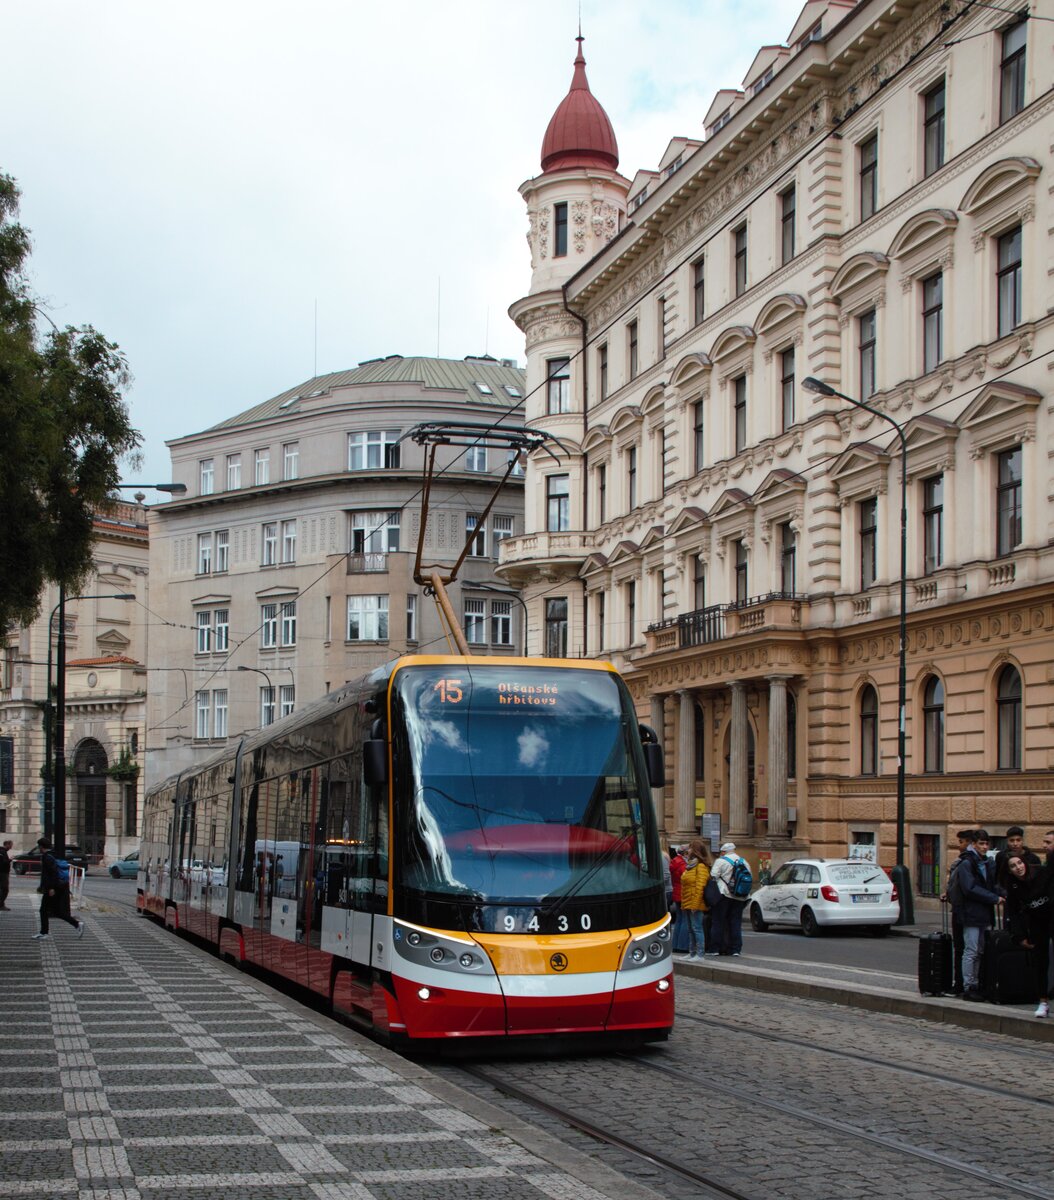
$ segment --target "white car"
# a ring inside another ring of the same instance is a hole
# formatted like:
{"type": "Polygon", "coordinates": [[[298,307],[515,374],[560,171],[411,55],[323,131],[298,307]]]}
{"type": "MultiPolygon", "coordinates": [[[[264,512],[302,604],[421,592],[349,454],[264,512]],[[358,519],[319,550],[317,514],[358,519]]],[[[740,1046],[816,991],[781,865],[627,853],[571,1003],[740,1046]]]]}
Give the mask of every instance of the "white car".
{"type": "Polygon", "coordinates": [[[792,860],[781,865],[769,883],[754,892],[749,901],[749,915],[752,928],[758,932],[765,932],[770,925],[798,925],[806,936],[817,936],[825,928],[837,926],[867,926],[877,936],[885,935],[899,917],[899,903],[896,888],[883,870],[875,864],[860,860],[811,858],[792,860]]]}

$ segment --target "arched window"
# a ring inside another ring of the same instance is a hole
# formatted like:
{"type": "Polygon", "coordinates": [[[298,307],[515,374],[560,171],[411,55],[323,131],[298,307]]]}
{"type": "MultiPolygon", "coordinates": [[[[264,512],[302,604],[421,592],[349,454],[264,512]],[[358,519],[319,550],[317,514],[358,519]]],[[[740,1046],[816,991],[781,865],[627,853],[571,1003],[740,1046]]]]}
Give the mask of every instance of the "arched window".
{"type": "Polygon", "coordinates": [[[937,676],[931,676],[925,686],[923,699],[924,771],[928,773],[938,773],[944,771],[944,743],[945,697],[943,684],[937,676]]]}
{"type": "Polygon", "coordinates": [[[997,685],[997,714],[998,770],[1020,770],[1022,766],[1022,686],[1020,674],[1012,665],[1006,665],[999,673],[997,685]]]}
{"type": "Polygon", "coordinates": [[[877,775],[878,759],[878,699],[874,686],[868,685],[860,693],[860,744],[861,750],[860,769],[861,775],[877,775]]]}

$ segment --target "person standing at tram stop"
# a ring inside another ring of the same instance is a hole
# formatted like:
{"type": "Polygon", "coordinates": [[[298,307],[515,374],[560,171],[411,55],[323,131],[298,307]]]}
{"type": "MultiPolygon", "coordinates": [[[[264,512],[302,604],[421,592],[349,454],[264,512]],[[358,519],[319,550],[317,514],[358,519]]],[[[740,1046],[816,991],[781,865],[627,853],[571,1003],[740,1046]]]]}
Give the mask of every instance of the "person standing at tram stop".
{"type": "Polygon", "coordinates": [[[73,917],[70,912],[70,888],[68,878],[62,880],[58,861],[52,853],[52,842],[46,838],[40,838],[36,844],[41,851],[41,882],[40,929],[39,933],[32,935],[34,940],[47,939],[49,935],[49,917],[54,917],[74,927],[78,938],[83,937],[84,923],[73,917]]]}
{"type": "Polygon", "coordinates": [[[681,898],[681,880],[687,865],[681,852],[676,846],[671,846],[669,852],[672,900],[669,908],[673,916],[672,947],[673,953],[686,953],[688,949],[687,921],[682,909],[681,898]]]}
{"type": "Polygon", "coordinates": [[[713,919],[714,944],[707,953],[723,956],[740,956],[742,952],[742,919],[749,896],[737,899],[733,893],[733,874],[737,863],[741,860],[734,843],[728,842],[721,845],[719,857],[715,861],[711,872],[721,894],[713,919]]]}
{"type": "Polygon", "coordinates": [[[710,851],[701,840],[693,840],[683,852],[687,866],[681,878],[681,905],[687,924],[689,943],[689,960],[702,959],[707,949],[707,938],[705,922],[707,907],[704,897],[705,886],[710,877],[713,861],[710,851]]]}
{"type": "Polygon", "coordinates": [[[10,911],[6,903],[9,892],[11,867],[10,852],[14,843],[10,840],[6,840],[0,848],[0,911],[10,911]]]}
{"type": "MultiPolygon", "coordinates": [[[[964,991],[962,966],[964,950],[964,935],[960,911],[953,907],[951,921],[953,945],[953,979],[952,994],[961,996],[964,991]]],[[[951,897],[955,875],[976,838],[976,831],[971,829],[963,829],[956,834],[959,855],[949,868],[944,890],[939,897],[941,903],[952,904],[951,897]]]]}
{"type": "Polygon", "coordinates": [[[963,980],[964,984],[963,1001],[980,1002],[984,999],[979,986],[984,930],[993,927],[995,906],[1006,894],[1005,890],[994,882],[994,863],[988,858],[989,836],[987,830],[979,829],[973,844],[967,851],[956,870],[953,904],[964,930],[963,980]]]}
{"type": "Polygon", "coordinates": [[[1026,860],[1023,855],[1011,854],[1007,860],[1007,891],[1006,906],[1007,928],[1016,942],[1030,951],[1039,1003],[1034,1015],[1042,1019],[1049,1016],[1050,987],[1048,974],[1051,919],[1050,883],[1046,866],[1026,860]]]}

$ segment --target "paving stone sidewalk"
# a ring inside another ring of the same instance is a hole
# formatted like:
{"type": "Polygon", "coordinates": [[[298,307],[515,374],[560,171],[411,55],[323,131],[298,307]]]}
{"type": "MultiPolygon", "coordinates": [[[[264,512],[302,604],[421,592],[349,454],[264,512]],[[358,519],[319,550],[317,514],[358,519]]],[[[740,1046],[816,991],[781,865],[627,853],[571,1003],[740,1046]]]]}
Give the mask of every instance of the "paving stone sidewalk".
{"type": "Polygon", "coordinates": [[[0,1197],[75,1197],[79,1200],[354,1200],[655,1200],[655,1193],[432,1075],[428,1071],[294,1002],[140,918],[85,910],[86,935],[56,922],[48,940],[36,941],[36,896],[11,894],[12,912],[0,914],[0,951],[4,980],[0,1001],[0,1197]]]}

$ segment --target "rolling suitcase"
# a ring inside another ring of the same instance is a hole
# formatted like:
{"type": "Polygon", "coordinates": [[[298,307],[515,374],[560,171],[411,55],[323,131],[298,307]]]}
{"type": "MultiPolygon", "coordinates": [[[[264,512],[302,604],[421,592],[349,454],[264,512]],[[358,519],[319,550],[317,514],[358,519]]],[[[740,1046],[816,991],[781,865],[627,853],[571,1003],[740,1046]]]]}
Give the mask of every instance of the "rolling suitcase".
{"type": "Polygon", "coordinates": [[[1031,952],[1015,942],[1008,931],[1000,929],[987,929],[984,935],[980,979],[981,990],[987,1002],[1001,1004],[1030,1004],[1036,1002],[1038,996],[1031,952]]]}
{"type": "Polygon", "coordinates": [[[947,931],[947,908],[942,904],[942,930],[919,939],[918,948],[918,985],[921,994],[935,996],[952,991],[953,944],[951,935],[947,931]]]}

